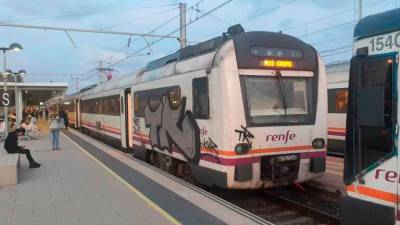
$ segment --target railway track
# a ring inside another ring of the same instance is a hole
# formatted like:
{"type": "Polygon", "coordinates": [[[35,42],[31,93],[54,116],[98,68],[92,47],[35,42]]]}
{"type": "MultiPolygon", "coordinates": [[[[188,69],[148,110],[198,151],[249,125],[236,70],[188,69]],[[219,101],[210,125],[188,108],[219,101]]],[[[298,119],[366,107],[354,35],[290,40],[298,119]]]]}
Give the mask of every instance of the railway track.
{"type": "Polygon", "coordinates": [[[206,187],[195,182],[188,169],[185,169],[184,176],[180,177],[175,176],[152,165],[142,161],[138,160],[140,163],[169,176],[182,181],[214,195],[228,202],[265,220],[274,225],[340,225],[339,214],[339,195],[321,191],[315,188],[309,187],[303,189],[292,186],[286,187],[279,187],[270,189],[250,190],[230,190],[214,187],[206,187]]]}
{"type": "Polygon", "coordinates": [[[335,225],[340,224],[338,217],[338,205],[339,199],[336,195],[321,192],[311,188],[301,189],[293,187],[279,187],[270,189],[248,190],[230,190],[213,187],[206,187],[195,182],[188,169],[184,169],[184,177],[178,177],[150,164],[133,157],[128,153],[124,153],[126,157],[132,159],[140,164],[158,172],[169,178],[178,182],[202,194],[206,197],[211,198],[254,221],[259,224],[290,225],[335,225]]]}
{"type": "MultiPolygon", "coordinates": [[[[212,193],[260,217],[265,219],[270,222],[277,225],[336,225],[340,224],[339,218],[335,215],[329,214],[332,210],[327,210],[310,206],[311,205],[304,204],[300,201],[294,200],[284,195],[278,195],[273,191],[267,190],[245,191],[224,191],[220,189],[217,190],[213,187],[212,193]]],[[[329,203],[333,205],[336,203],[329,203]]]]}

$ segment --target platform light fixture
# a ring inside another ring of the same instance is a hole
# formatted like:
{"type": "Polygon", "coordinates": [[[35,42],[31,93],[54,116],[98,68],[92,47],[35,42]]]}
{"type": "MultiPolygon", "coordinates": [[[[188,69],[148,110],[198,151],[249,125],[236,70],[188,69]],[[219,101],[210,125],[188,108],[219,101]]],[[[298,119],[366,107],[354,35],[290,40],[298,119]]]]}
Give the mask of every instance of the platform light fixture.
{"type": "MultiPolygon", "coordinates": [[[[6,52],[9,51],[22,51],[23,49],[22,45],[21,45],[17,43],[13,43],[8,47],[0,47],[0,49],[3,53],[3,84],[4,82],[3,91],[4,91],[3,94],[6,94],[7,92],[7,79],[8,75],[6,72],[6,52]]],[[[8,135],[8,105],[4,105],[4,120],[5,130],[6,135],[8,135]]]]}
{"type": "Polygon", "coordinates": [[[19,127],[18,121],[20,121],[18,110],[17,97],[18,91],[17,93],[17,88],[18,76],[20,76],[22,82],[22,76],[26,75],[26,71],[22,69],[17,72],[13,72],[13,71],[8,69],[6,72],[7,76],[10,75],[14,77],[14,89],[15,93],[14,96],[14,100],[16,116],[16,128],[20,128],[19,127]]]}

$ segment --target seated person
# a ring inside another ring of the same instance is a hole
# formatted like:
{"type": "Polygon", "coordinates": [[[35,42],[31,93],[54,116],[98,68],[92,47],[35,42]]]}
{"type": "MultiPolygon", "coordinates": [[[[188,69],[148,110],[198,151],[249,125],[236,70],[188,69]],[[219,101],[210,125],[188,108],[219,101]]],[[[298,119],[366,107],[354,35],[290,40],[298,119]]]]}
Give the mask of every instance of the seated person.
{"type": "Polygon", "coordinates": [[[21,134],[25,136],[26,131],[28,130],[28,126],[24,120],[21,120],[20,127],[21,128],[17,129],[17,131],[23,133],[21,134]]]}
{"type": "Polygon", "coordinates": [[[32,138],[40,138],[40,130],[37,126],[37,121],[35,117],[34,116],[31,120],[30,124],[27,126],[26,130],[28,131],[28,135],[32,138]]]}
{"type": "Polygon", "coordinates": [[[15,126],[12,126],[8,135],[5,141],[4,146],[4,147],[9,154],[14,154],[16,153],[25,154],[28,160],[30,165],[29,167],[32,168],[38,168],[42,165],[35,161],[31,155],[30,150],[25,148],[24,146],[18,146],[18,134],[16,130],[15,126]]]}

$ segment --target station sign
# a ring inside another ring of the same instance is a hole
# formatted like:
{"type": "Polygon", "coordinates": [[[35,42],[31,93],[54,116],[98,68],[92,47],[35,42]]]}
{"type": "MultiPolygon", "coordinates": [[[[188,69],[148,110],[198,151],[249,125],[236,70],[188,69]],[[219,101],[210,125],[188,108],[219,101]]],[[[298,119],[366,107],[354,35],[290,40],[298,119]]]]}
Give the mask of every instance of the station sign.
{"type": "Polygon", "coordinates": [[[13,91],[9,91],[5,92],[4,91],[0,91],[0,106],[4,106],[2,107],[9,106],[14,106],[15,104],[15,99],[13,91]]]}

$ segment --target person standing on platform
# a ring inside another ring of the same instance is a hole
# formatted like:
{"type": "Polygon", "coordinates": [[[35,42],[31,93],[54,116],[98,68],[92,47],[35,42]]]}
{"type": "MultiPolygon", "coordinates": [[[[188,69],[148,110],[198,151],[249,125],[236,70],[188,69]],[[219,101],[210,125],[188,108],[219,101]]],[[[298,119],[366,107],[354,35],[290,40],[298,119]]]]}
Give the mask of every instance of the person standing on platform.
{"type": "Polygon", "coordinates": [[[60,130],[62,126],[62,123],[60,118],[54,114],[50,120],[49,121],[49,127],[52,138],[52,150],[60,150],[59,143],[59,136],[60,130]]]}
{"type": "Polygon", "coordinates": [[[49,118],[49,111],[47,107],[45,110],[45,119],[48,120],[49,118]]]}
{"type": "Polygon", "coordinates": [[[64,112],[63,110],[63,115],[64,117],[63,118],[64,126],[67,131],[68,127],[68,112],[66,109],[64,112]]]}
{"type": "Polygon", "coordinates": [[[16,130],[16,126],[13,126],[9,129],[11,129],[6,139],[4,145],[5,150],[6,148],[7,153],[11,154],[15,154],[17,153],[21,154],[25,154],[28,160],[30,165],[29,167],[32,168],[38,168],[42,165],[41,164],[36,162],[33,158],[31,154],[29,149],[27,149],[23,146],[18,146],[18,134],[16,130]]]}

